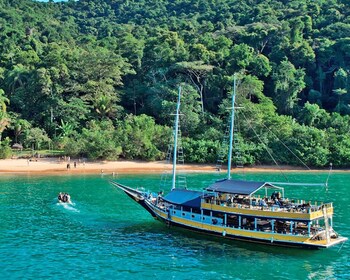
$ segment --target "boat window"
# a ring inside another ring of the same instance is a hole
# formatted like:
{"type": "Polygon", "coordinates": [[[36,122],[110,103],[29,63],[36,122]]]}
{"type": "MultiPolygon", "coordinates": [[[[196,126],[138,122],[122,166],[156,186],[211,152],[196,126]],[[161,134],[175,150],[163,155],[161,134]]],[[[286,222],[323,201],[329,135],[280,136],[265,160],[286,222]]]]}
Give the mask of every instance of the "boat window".
{"type": "Polygon", "coordinates": [[[210,216],[210,211],[208,210],[203,210],[203,214],[207,216],[210,216]]]}

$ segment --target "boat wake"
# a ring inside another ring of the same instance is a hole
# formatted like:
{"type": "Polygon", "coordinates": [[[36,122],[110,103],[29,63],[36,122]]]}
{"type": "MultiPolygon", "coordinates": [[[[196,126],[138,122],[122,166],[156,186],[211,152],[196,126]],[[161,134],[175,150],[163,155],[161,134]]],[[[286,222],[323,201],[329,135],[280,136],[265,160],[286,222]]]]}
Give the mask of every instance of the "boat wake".
{"type": "Polygon", "coordinates": [[[58,203],[55,204],[57,205],[64,208],[64,209],[72,212],[76,212],[78,213],[81,211],[76,208],[75,207],[76,204],[74,203],[62,203],[58,202],[58,203]]]}

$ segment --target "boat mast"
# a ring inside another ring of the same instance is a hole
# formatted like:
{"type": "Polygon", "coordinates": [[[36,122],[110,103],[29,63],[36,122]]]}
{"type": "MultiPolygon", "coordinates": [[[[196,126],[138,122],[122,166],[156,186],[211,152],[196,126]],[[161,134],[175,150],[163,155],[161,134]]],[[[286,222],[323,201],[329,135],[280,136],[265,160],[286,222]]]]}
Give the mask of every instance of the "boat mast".
{"type": "Polygon", "coordinates": [[[234,82],[232,98],[231,110],[231,114],[230,133],[229,145],[228,162],[228,169],[227,178],[230,179],[231,179],[231,164],[232,160],[233,142],[234,123],[234,114],[235,108],[234,106],[235,102],[236,88],[236,74],[234,74],[234,82]]]}
{"type": "Polygon", "coordinates": [[[176,172],[177,154],[177,149],[178,135],[179,117],[180,104],[181,92],[181,86],[179,86],[178,95],[177,109],[176,110],[175,119],[174,136],[174,141],[173,160],[172,181],[172,189],[175,189],[176,179],[176,172]]]}

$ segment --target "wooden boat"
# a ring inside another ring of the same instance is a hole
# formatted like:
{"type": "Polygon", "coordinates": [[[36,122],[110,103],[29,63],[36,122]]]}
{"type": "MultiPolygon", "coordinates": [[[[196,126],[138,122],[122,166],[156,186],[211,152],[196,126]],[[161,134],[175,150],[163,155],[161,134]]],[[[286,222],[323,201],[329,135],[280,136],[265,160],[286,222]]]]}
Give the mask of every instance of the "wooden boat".
{"type": "Polygon", "coordinates": [[[232,102],[230,144],[228,160],[228,171],[227,178],[213,183],[202,191],[176,188],[176,167],[177,143],[181,90],[179,90],[177,109],[175,116],[172,187],[170,192],[164,196],[146,191],[132,188],[116,182],[110,182],[121,190],[147,210],[152,216],[168,225],[180,227],[193,231],[201,232],[206,234],[219,236],[223,238],[291,247],[314,248],[327,248],[344,242],[348,239],[339,235],[333,230],[333,203],[321,203],[302,200],[290,200],[285,197],[284,188],[274,183],[264,182],[233,180],[230,173],[231,167],[236,82],[235,82],[232,102]]]}

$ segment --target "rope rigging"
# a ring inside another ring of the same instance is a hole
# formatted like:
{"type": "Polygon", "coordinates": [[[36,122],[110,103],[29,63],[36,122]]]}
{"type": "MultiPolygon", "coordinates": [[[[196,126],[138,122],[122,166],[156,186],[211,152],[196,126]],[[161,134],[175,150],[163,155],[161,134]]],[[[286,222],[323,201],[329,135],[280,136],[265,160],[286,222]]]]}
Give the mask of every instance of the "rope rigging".
{"type": "MultiPolygon", "coordinates": [[[[253,127],[252,123],[243,112],[241,112],[248,125],[258,139],[260,143],[262,143],[265,150],[266,150],[270,157],[279,169],[280,172],[287,182],[289,182],[289,180],[285,173],[284,173],[282,168],[279,165],[277,161],[273,156],[270,150],[267,145],[263,142],[261,138],[253,127]]],[[[277,136],[274,132],[263,123],[262,122],[262,126],[270,133],[274,136],[276,140],[280,142],[300,163],[308,170],[311,171],[311,168],[299,157],[277,136]]],[[[328,189],[328,182],[332,169],[332,164],[330,164],[330,169],[325,184],[321,184],[326,187],[326,192],[328,189]]],[[[249,107],[250,113],[253,113],[250,108],[249,107]]],[[[319,184],[314,184],[317,185],[321,185],[319,184]]]]}
{"type": "Polygon", "coordinates": [[[254,133],[255,135],[262,144],[265,149],[269,155],[270,157],[276,165],[279,168],[280,172],[285,179],[289,182],[289,180],[285,173],[282,170],[282,169],[275,158],[273,156],[266,144],[262,141],[261,137],[258,135],[256,131],[253,127],[251,123],[242,111],[242,114],[244,118],[247,122],[247,123],[250,128],[254,133]]]}
{"type": "Polygon", "coordinates": [[[281,142],[284,147],[294,156],[298,159],[301,164],[305,166],[308,170],[311,170],[308,165],[293,152],[279,137],[270,129],[263,123],[262,122],[263,127],[267,130],[280,142],[281,142]]]}

